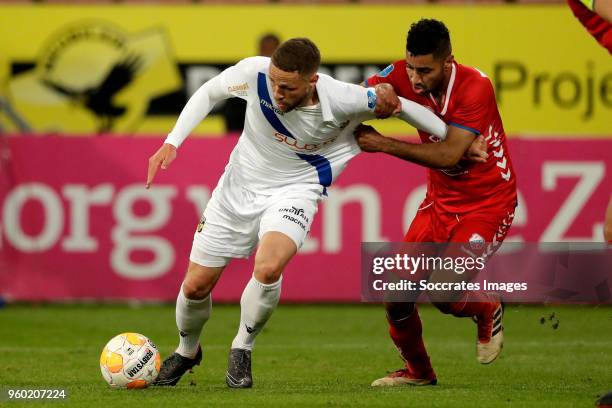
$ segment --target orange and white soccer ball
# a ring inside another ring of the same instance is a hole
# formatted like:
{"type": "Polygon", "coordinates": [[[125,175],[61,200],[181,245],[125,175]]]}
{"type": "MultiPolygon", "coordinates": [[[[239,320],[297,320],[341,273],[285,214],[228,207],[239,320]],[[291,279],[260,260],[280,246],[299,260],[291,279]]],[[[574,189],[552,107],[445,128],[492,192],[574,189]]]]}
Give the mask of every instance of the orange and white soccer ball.
{"type": "Polygon", "coordinates": [[[102,352],[100,358],[100,367],[103,377],[110,386],[116,388],[144,388],[151,384],[157,377],[159,373],[161,360],[160,355],[155,344],[145,336],[137,333],[123,333],[114,337],[107,343],[102,352]]]}

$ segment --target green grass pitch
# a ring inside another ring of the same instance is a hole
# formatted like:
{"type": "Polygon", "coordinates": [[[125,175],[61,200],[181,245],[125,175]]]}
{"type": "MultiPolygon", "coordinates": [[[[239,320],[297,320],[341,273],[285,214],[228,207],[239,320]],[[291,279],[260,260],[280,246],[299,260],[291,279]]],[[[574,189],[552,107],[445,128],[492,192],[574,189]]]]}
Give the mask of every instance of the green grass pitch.
{"type": "Polygon", "coordinates": [[[239,310],[237,306],[216,305],[203,334],[204,362],[193,374],[189,374],[174,388],[151,388],[143,390],[112,390],[103,381],[98,366],[99,354],[106,341],[120,332],[133,331],[147,335],[158,344],[163,358],[173,351],[177,341],[173,305],[131,307],[119,305],[89,306],[10,305],[0,310],[0,388],[66,388],[70,397],[64,402],[0,403],[6,406],[159,407],[239,407],[300,406],[427,407],[457,406],[476,407],[592,407],[598,396],[612,389],[612,307],[548,306],[514,306],[506,309],[505,347],[500,358],[489,366],[481,366],[475,359],[475,325],[469,320],[443,315],[431,307],[421,307],[425,338],[439,381],[438,386],[373,389],[369,385],[372,380],[402,365],[387,335],[383,309],[374,305],[281,305],[258,340],[253,355],[254,389],[233,391],[225,386],[224,377],[228,349],[238,324],[239,310]]]}

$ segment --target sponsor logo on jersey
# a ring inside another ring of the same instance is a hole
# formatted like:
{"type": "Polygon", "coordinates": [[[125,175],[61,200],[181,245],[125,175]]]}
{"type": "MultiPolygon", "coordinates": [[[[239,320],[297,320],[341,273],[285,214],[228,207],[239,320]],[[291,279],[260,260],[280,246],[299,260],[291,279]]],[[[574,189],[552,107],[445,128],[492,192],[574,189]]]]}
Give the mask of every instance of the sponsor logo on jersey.
{"type": "Polygon", "coordinates": [[[392,64],[391,64],[378,73],[377,76],[383,78],[388,76],[394,69],[394,65],[392,64]]]}
{"type": "Polygon", "coordinates": [[[368,98],[368,102],[367,105],[369,109],[374,109],[376,106],[377,98],[376,94],[373,90],[369,89],[368,88],[367,94],[368,98]]]}
{"type": "Polygon", "coordinates": [[[260,102],[262,106],[268,109],[273,111],[275,113],[282,116],[285,113],[280,110],[280,109],[276,107],[272,104],[264,99],[265,98],[260,98],[260,102]]]}
{"type": "Polygon", "coordinates": [[[228,92],[231,93],[236,96],[247,96],[248,94],[248,90],[249,88],[248,83],[243,83],[243,84],[231,86],[228,87],[228,92]]]}
{"type": "Polygon", "coordinates": [[[294,138],[285,135],[279,132],[275,132],[274,137],[277,142],[283,143],[290,147],[293,151],[308,152],[317,150],[322,147],[329,144],[334,142],[338,138],[333,138],[318,144],[310,144],[301,142],[294,138]]]}

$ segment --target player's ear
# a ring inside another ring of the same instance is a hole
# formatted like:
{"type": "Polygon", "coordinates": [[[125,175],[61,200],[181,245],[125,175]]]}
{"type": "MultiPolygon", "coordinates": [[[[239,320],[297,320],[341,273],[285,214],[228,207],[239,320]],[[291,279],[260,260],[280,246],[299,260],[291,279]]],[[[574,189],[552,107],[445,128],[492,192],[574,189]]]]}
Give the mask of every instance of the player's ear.
{"type": "Polygon", "coordinates": [[[314,75],[312,75],[309,81],[310,85],[313,86],[315,85],[319,78],[319,76],[316,72],[314,75]]]}
{"type": "Polygon", "coordinates": [[[442,70],[443,68],[444,72],[448,74],[453,68],[453,62],[455,59],[456,58],[452,55],[454,54],[451,54],[445,58],[444,59],[444,64],[442,70]]]}
{"type": "Polygon", "coordinates": [[[444,65],[444,71],[449,70],[452,68],[452,64],[454,60],[454,56],[452,53],[445,58],[444,65]]]}

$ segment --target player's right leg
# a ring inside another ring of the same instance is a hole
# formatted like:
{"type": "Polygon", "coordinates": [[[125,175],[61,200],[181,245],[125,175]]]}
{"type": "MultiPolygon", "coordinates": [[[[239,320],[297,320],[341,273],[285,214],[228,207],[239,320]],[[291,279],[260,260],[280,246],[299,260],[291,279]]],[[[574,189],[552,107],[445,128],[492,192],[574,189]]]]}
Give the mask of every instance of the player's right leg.
{"type": "MultiPolygon", "coordinates": [[[[390,336],[405,363],[405,367],[375,381],[370,385],[375,386],[424,385],[433,385],[437,383],[437,379],[424,344],[422,334],[422,325],[416,304],[411,302],[385,303],[390,336]]],[[[404,239],[405,243],[434,242],[431,214],[432,208],[431,204],[423,202],[404,239]]]]}
{"type": "Polygon", "coordinates": [[[275,310],[280,299],[282,275],[283,270],[304,242],[317,210],[317,204],[320,198],[319,193],[303,191],[280,191],[268,198],[266,208],[261,217],[258,234],[260,238],[259,246],[256,252],[253,276],[245,288],[241,298],[241,317],[237,334],[233,341],[228,358],[228,368],[226,374],[226,384],[232,388],[250,388],[253,384],[251,369],[251,356],[256,337],[260,333],[275,310]]]}
{"type": "MultiPolygon", "coordinates": [[[[444,313],[451,314],[457,317],[470,317],[477,323],[476,358],[482,364],[488,364],[494,361],[500,354],[503,346],[503,306],[500,296],[496,294],[468,290],[461,293],[456,294],[453,299],[448,299],[448,295],[438,296],[430,292],[430,298],[436,307],[444,313]]],[[[512,223],[514,216],[513,208],[506,211],[489,214],[479,214],[475,213],[462,217],[452,233],[450,240],[454,245],[448,248],[442,257],[465,257],[467,253],[474,257],[485,256],[489,259],[502,243],[512,223]]],[[[471,280],[469,273],[459,275],[452,273],[456,278],[471,280]]],[[[435,272],[431,279],[436,280],[435,272]]],[[[444,281],[449,281],[445,277],[444,281]]]]}
{"type": "MultiPolygon", "coordinates": [[[[155,385],[163,385],[174,386],[187,371],[192,369],[195,365],[199,365],[202,359],[202,350],[200,344],[200,338],[204,324],[208,321],[211,311],[211,292],[216,284],[228,261],[227,259],[200,254],[197,261],[210,266],[206,266],[190,261],[187,273],[179,291],[176,304],[176,322],[179,334],[179,345],[175,352],[163,362],[155,385]]],[[[192,251],[192,260],[194,256],[192,251]]]]}
{"type": "Polygon", "coordinates": [[[226,384],[231,388],[250,388],[253,384],[251,369],[251,356],[256,338],[263,329],[277,307],[280,298],[281,290],[282,272],[287,264],[297,251],[296,243],[289,236],[277,231],[268,231],[263,236],[255,256],[255,265],[252,277],[243,291],[240,302],[241,310],[240,321],[237,333],[232,343],[228,359],[228,367],[226,373],[226,384]]]}
{"type": "Polygon", "coordinates": [[[429,385],[436,385],[437,379],[424,344],[422,336],[422,326],[416,303],[385,303],[389,325],[389,334],[405,363],[405,367],[375,381],[370,385],[375,386],[429,385]]]}

